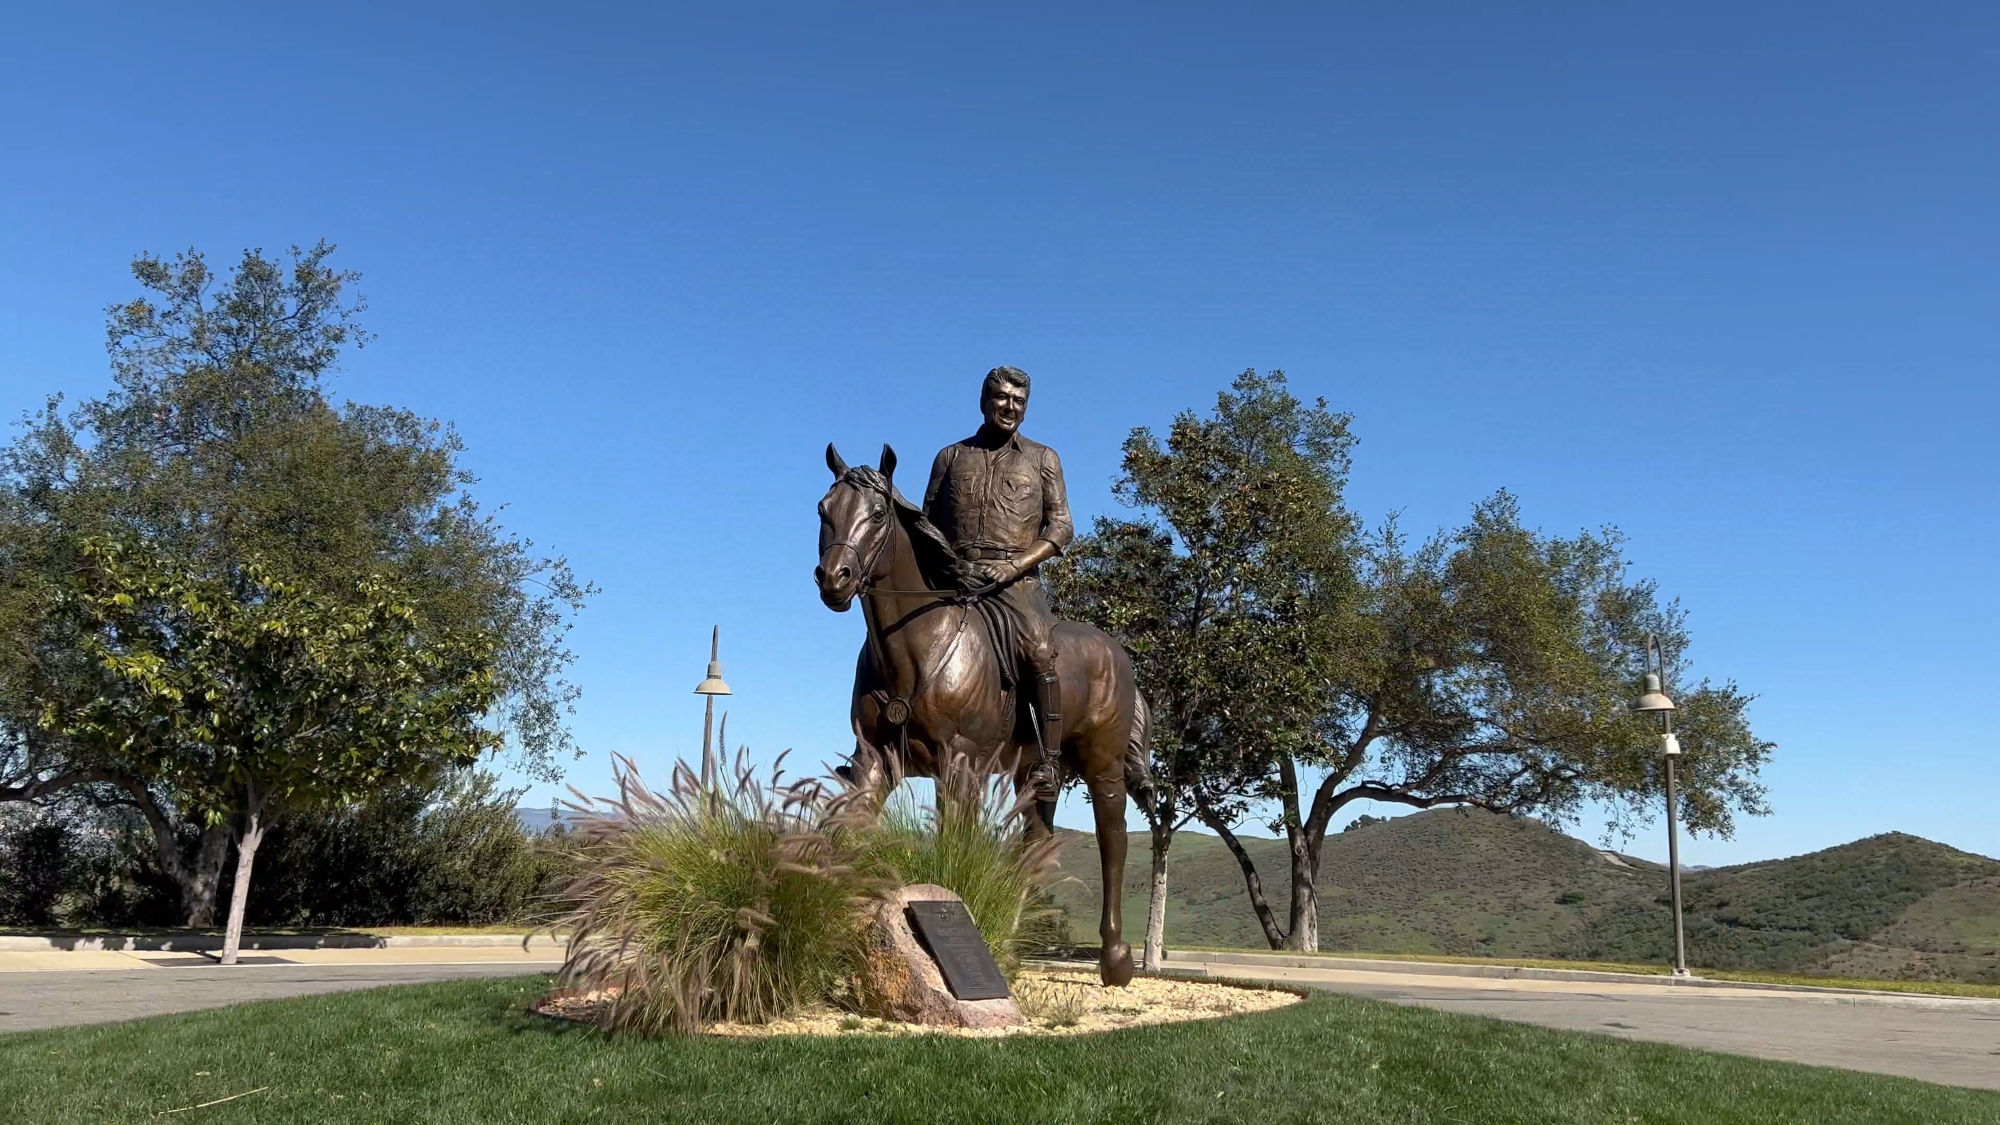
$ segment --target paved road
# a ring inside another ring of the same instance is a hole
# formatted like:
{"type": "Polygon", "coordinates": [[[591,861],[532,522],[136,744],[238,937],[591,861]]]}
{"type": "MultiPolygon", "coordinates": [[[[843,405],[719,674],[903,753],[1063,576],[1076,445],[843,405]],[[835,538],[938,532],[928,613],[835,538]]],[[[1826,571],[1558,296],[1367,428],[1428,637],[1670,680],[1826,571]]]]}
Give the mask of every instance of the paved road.
{"type": "Polygon", "coordinates": [[[114,969],[0,972],[0,1032],[106,1022],[230,1005],[240,1002],[433,981],[547,972],[555,966],[546,963],[486,961],[467,963],[434,962],[392,965],[343,963],[251,963],[230,967],[208,964],[184,964],[125,970],[114,969]]]}
{"type": "Polygon", "coordinates": [[[1213,975],[1269,979],[1390,1001],[1633,1039],[1661,1042],[1764,1058],[1902,1076],[1943,1084],[2000,1089],[2000,1002],[1877,999],[1815,993],[1680,987],[1665,984],[1470,978],[1397,972],[1260,969],[1238,964],[1209,966],[1213,975]]]}

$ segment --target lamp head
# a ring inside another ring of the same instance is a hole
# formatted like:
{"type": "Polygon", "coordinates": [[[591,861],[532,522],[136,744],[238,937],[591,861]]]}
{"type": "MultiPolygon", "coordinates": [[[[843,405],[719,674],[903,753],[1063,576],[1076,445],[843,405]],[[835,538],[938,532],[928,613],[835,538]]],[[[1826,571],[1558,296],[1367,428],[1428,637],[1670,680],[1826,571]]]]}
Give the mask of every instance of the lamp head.
{"type": "Polygon", "coordinates": [[[722,678],[720,661],[711,661],[708,666],[707,677],[694,689],[694,693],[711,696],[732,694],[731,690],[722,678]]]}
{"type": "Polygon", "coordinates": [[[1673,712],[1676,708],[1674,703],[1662,690],[1660,676],[1654,672],[1647,672],[1644,677],[1641,696],[1630,706],[1632,710],[1641,714],[1673,712]]]}

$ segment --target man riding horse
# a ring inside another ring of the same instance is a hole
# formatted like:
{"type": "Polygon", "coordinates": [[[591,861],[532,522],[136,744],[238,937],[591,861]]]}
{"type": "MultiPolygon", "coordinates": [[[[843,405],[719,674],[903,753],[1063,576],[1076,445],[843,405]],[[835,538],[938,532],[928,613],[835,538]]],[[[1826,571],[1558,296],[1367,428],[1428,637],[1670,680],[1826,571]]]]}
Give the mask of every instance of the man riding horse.
{"type": "Polygon", "coordinates": [[[822,603],[837,613],[862,604],[866,631],[857,659],[849,712],[857,748],[836,776],[880,800],[904,777],[939,777],[952,760],[1012,778],[1018,795],[1029,796],[1023,828],[1030,839],[1052,834],[1059,778],[1067,771],[1088,792],[1100,862],[1100,977],[1108,985],[1130,982],[1134,965],[1121,929],[1128,795],[1149,808],[1152,788],[1148,770],[1150,716],[1129,656],[1114,638],[1092,625],[1054,620],[1042,590],[1037,567],[1060,553],[1073,535],[1060,464],[1054,452],[1018,434],[1028,397],[1028,376],[1005,366],[988,374],[981,394],[985,423],[976,435],[939,452],[921,510],[895,487],[896,453],[884,445],[879,466],[849,466],[831,444],[825,452],[833,483],[818,505],[820,532],[814,578],[822,603]],[[1023,732],[1017,699],[1028,700],[1035,720],[1023,732]]]}
{"type": "Polygon", "coordinates": [[[1061,687],[1052,632],[1056,623],[1040,583],[1039,564],[1059,555],[1074,535],[1061,464],[1055,451],[1020,434],[1030,389],[1030,376],[1015,367],[1001,365],[986,374],[979,401],[984,421],[975,434],[938,451],[923,501],[923,511],[963,560],[955,580],[964,591],[992,587],[987,599],[1004,618],[999,633],[1010,638],[1022,688],[1033,709],[1040,752],[1029,779],[1041,799],[1054,799],[1059,781],[1057,760],[1063,738],[1061,687]]]}

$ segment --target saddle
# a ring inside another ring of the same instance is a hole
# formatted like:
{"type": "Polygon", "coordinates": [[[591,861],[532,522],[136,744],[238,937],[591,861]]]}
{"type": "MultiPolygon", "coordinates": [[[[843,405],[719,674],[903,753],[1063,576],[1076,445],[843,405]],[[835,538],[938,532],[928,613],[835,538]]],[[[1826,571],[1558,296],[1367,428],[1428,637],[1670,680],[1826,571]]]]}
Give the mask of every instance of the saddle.
{"type": "MultiPolygon", "coordinates": [[[[1019,642],[1019,628],[1012,616],[1000,608],[990,590],[979,593],[962,593],[951,600],[972,610],[974,618],[982,624],[991,645],[991,650],[999,659],[1001,693],[1012,702],[1016,711],[1016,738],[1031,742],[1035,736],[1026,695],[1018,690],[1020,683],[1019,662],[1012,658],[1019,642]]],[[[910,716],[908,701],[879,688],[872,693],[892,724],[902,726],[910,716]]]]}

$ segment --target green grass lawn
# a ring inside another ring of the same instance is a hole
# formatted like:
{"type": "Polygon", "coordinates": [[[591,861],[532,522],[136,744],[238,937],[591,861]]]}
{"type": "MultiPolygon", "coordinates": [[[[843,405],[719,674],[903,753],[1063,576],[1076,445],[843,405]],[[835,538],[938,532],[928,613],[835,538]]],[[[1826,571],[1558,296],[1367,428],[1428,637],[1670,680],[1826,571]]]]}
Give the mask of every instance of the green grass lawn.
{"type": "Polygon", "coordinates": [[[1282,1011],[1200,1023],[1061,1039],[966,1040],[943,1037],[652,1041],[612,1037],[531,1016],[522,1008],[546,983],[535,977],[403,987],[268,1003],[112,1025],[0,1036],[0,1100],[7,1122],[133,1121],[257,1089],[250,1095],[172,1116],[179,1122],[861,1122],[872,1125],[902,1122],[1211,1122],[1435,1125],[1778,1122],[1937,1125],[2000,1122],[2000,1095],[1856,1073],[1752,1060],[1324,995],[1282,1011]]]}

